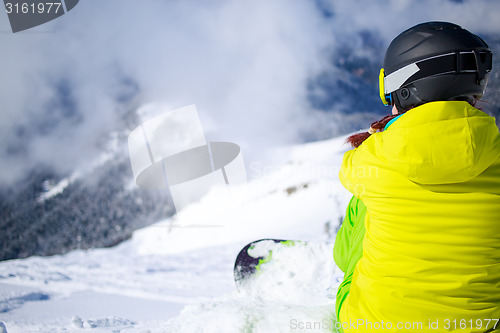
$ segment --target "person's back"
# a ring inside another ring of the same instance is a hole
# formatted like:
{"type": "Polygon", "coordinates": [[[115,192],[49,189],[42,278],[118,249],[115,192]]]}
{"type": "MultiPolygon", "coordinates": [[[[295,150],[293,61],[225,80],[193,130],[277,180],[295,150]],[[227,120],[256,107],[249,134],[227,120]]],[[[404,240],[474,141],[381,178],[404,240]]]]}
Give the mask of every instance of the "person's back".
{"type": "MultiPolygon", "coordinates": [[[[347,299],[341,299],[339,320],[345,331],[368,331],[392,328],[411,332],[460,330],[470,332],[485,332],[499,326],[500,310],[500,135],[494,119],[470,105],[471,97],[479,98],[485,86],[490,64],[477,64],[476,72],[471,72],[477,87],[471,82],[465,95],[462,91],[446,98],[457,100],[438,101],[426,100],[426,82],[418,78],[419,72],[397,73],[398,69],[412,67],[412,62],[394,66],[385,78],[396,72],[400,85],[393,85],[393,91],[383,90],[384,98],[390,98],[402,114],[382,132],[373,134],[356,149],[345,154],[340,175],[343,185],[366,205],[365,230],[362,254],[350,278],[350,288],[347,299]],[[417,85],[410,81],[417,75],[417,85]],[[485,73],[478,73],[481,65],[485,73]]],[[[443,82],[461,81],[438,73],[431,76],[443,96],[443,82]]],[[[400,35],[396,40],[415,34],[423,40],[430,37],[417,26],[400,35]]],[[[490,54],[476,46],[471,54],[475,57],[491,63],[490,54]]],[[[422,28],[458,30],[457,26],[445,23],[430,23],[422,28]]],[[[385,58],[391,60],[391,45],[385,58]]],[[[407,48],[416,48],[405,41],[407,48]]],[[[418,59],[418,68],[425,68],[418,59]]]]}

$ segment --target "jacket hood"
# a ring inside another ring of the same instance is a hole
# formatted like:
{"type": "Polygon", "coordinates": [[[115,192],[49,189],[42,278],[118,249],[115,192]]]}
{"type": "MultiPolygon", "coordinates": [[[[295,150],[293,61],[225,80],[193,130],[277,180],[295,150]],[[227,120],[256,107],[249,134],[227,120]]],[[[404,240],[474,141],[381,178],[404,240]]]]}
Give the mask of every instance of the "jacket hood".
{"type": "Polygon", "coordinates": [[[494,118],[473,107],[469,103],[460,101],[442,101],[428,103],[410,110],[403,115],[389,127],[386,131],[372,135],[371,140],[365,141],[372,147],[366,147],[370,150],[374,149],[373,153],[396,171],[412,181],[421,184],[438,184],[461,183],[472,179],[481,173],[500,157],[500,134],[494,118]]]}

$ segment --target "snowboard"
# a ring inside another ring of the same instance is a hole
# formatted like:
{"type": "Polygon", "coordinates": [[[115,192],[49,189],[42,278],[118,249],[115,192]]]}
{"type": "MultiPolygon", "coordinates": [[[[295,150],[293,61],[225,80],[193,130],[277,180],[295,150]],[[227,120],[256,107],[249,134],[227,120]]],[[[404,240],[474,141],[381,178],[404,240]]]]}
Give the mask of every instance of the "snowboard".
{"type": "Polygon", "coordinates": [[[337,323],[334,312],[336,291],[343,278],[343,274],[334,263],[333,256],[333,244],[329,243],[296,240],[274,239],[261,239],[252,242],[243,247],[236,257],[234,268],[234,278],[238,292],[238,296],[254,311],[263,312],[257,316],[251,316],[246,319],[248,326],[253,328],[261,326],[269,328],[273,325],[277,327],[272,331],[282,331],[285,326],[290,330],[294,330],[302,325],[321,322],[321,329],[314,329],[313,332],[339,332],[336,328],[337,323]],[[272,318],[271,322],[265,322],[266,318],[272,318]]]}
{"type": "Polygon", "coordinates": [[[336,297],[329,294],[328,290],[333,290],[342,278],[342,272],[338,270],[333,259],[333,244],[298,240],[272,239],[261,239],[249,243],[241,249],[236,258],[234,266],[234,280],[238,291],[263,297],[286,299],[303,294],[302,300],[306,298],[310,299],[314,298],[316,303],[319,299],[327,300],[323,297],[332,298],[336,297]]]}
{"type": "Polygon", "coordinates": [[[237,255],[234,266],[234,278],[237,288],[240,289],[244,282],[257,274],[261,269],[261,265],[262,265],[271,261],[273,249],[277,248],[278,244],[286,246],[293,246],[299,241],[276,239],[262,239],[251,242],[242,248],[242,250],[237,255]]]}

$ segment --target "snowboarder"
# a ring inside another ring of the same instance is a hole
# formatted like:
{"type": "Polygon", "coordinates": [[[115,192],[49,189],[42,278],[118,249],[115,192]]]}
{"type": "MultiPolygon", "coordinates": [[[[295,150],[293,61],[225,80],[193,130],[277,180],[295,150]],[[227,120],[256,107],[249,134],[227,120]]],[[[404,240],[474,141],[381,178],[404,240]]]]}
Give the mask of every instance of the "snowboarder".
{"type": "Polygon", "coordinates": [[[342,226],[337,235],[334,251],[335,262],[346,274],[337,294],[336,313],[344,332],[378,331],[382,329],[391,329],[409,332],[447,332],[451,331],[474,332],[489,332],[500,329],[500,191],[500,135],[494,119],[473,106],[482,97],[492,66],[492,55],[486,43],[479,37],[455,24],[444,22],[427,22],[410,28],[396,37],[387,49],[380,77],[380,93],[383,103],[392,107],[392,114],[372,124],[369,131],[351,136],[347,140],[356,148],[345,153],[340,174],[341,183],[353,194],[342,226]]]}

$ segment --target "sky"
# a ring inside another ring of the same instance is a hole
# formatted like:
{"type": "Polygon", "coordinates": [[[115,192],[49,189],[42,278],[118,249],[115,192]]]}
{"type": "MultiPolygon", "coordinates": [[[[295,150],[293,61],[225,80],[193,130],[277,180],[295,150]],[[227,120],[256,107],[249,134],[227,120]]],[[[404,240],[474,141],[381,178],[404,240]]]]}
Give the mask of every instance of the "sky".
{"type": "Polygon", "coordinates": [[[127,111],[148,103],[160,103],[170,110],[195,103],[208,141],[228,141],[240,144],[246,163],[262,158],[270,148],[301,142],[304,132],[314,130],[323,131],[332,126],[325,113],[314,110],[308,99],[307,81],[333,67],[332,51],[346,42],[360,45],[360,31],[372,31],[387,45],[400,32],[417,23],[433,20],[452,21],[478,34],[494,33],[500,30],[500,2],[492,0],[457,1],[445,0],[306,0],[219,0],[211,1],[193,0],[177,1],[155,0],[81,0],[74,9],[61,17],[39,27],[15,34],[11,33],[6,14],[0,14],[0,184],[12,184],[34,168],[49,166],[63,173],[69,173],[91,161],[103,151],[103,145],[115,130],[131,129],[140,124],[123,122],[127,111]]]}

